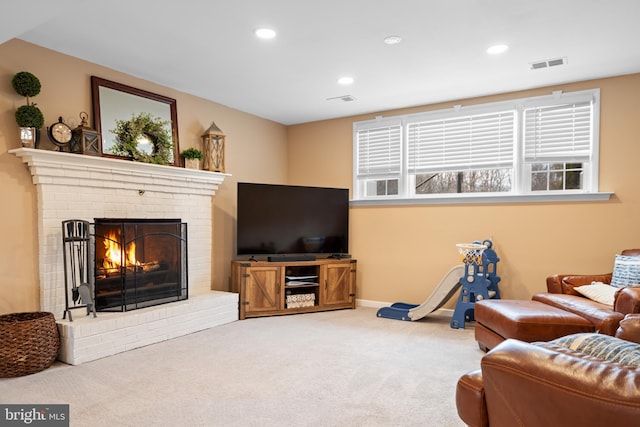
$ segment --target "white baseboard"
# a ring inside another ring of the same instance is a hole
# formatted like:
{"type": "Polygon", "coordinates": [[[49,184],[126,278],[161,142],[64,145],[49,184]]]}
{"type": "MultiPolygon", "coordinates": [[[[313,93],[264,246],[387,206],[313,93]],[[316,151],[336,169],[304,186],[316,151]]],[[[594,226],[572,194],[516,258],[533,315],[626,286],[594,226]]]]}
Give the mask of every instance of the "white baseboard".
{"type": "Polygon", "coordinates": [[[356,301],[356,306],[374,308],[380,308],[385,306],[389,306],[393,303],[388,302],[384,302],[368,300],[358,299],[356,301]]]}

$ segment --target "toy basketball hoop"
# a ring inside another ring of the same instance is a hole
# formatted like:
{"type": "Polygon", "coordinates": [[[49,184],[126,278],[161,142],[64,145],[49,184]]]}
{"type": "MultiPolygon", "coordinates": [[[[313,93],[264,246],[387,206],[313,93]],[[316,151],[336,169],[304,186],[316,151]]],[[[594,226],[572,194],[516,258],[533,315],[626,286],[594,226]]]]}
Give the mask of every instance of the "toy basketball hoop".
{"type": "Polygon", "coordinates": [[[468,264],[473,264],[478,265],[482,264],[482,256],[483,252],[488,246],[484,244],[476,243],[459,243],[461,244],[456,244],[460,257],[461,262],[468,264]]]}

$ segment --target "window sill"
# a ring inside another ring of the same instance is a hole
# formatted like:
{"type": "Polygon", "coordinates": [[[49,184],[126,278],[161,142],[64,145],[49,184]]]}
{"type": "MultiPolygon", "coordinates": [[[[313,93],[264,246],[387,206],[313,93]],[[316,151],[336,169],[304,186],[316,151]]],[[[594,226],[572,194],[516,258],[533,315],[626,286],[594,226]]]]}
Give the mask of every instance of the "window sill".
{"type": "Polygon", "coordinates": [[[502,196],[488,195],[459,196],[431,198],[393,199],[380,199],[354,200],[350,201],[350,206],[374,206],[397,205],[432,205],[455,204],[484,204],[517,203],[535,203],[558,202],[582,202],[605,201],[609,200],[614,193],[612,192],[599,192],[597,193],[548,194],[506,195],[502,196]]]}

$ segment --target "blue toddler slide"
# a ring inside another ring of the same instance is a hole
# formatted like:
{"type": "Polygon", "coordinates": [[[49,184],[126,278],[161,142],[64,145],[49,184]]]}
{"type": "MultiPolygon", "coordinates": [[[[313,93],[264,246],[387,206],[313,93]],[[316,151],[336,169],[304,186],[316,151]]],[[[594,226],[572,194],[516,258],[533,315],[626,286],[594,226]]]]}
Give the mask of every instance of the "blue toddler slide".
{"type": "Polygon", "coordinates": [[[462,264],[453,267],[446,273],[434,291],[424,303],[420,304],[412,304],[401,302],[397,302],[388,307],[382,307],[377,312],[377,317],[389,318],[390,319],[410,321],[416,321],[441,308],[460,288],[460,277],[464,275],[465,268],[462,264]]]}

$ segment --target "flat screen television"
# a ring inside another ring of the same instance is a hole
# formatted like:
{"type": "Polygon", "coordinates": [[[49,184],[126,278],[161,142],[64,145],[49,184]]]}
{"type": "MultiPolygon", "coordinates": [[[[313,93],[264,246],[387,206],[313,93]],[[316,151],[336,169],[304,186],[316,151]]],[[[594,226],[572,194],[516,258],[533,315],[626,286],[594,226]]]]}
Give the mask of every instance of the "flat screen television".
{"type": "Polygon", "coordinates": [[[265,256],[278,255],[313,255],[321,257],[323,255],[340,257],[348,255],[349,211],[349,189],[250,183],[242,183],[238,184],[237,203],[237,255],[265,256]]]}

